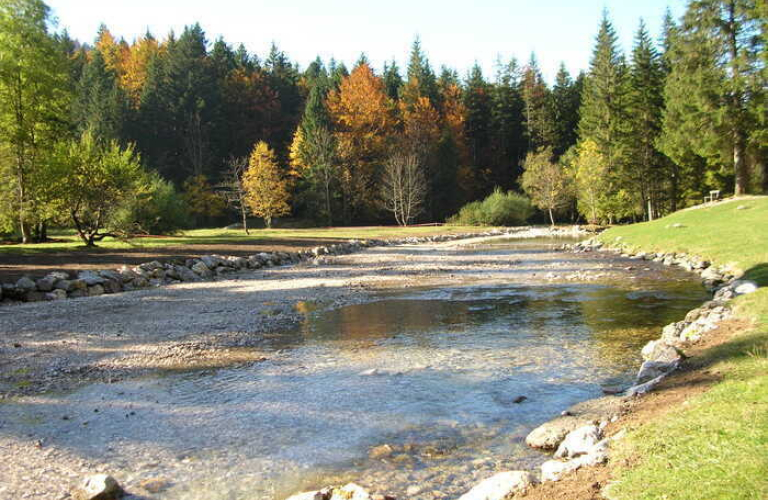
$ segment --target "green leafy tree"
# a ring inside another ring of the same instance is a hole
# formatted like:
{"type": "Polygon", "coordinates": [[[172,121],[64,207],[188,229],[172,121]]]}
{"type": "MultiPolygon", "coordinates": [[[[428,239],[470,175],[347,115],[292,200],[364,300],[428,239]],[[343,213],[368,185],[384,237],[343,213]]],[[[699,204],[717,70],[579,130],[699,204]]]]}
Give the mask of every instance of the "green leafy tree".
{"type": "Polygon", "coordinates": [[[756,149],[764,136],[760,104],[765,96],[764,62],[765,38],[759,35],[765,30],[765,18],[761,17],[753,0],[694,0],[689,3],[682,24],[674,35],[669,53],[670,72],[665,89],[667,110],[664,115],[663,136],[660,142],[663,151],[677,163],[683,164],[693,155],[706,159],[709,167],[716,170],[727,168],[733,172],[735,194],[740,195],[748,192],[750,167],[754,162],[750,157],[750,150],[756,149]]]}
{"type": "Polygon", "coordinates": [[[51,21],[49,8],[40,0],[7,0],[0,3],[0,150],[3,154],[0,167],[7,180],[1,184],[9,191],[3,195],[15,198],[12,205],[24,244],[32,241],[31,225],[41,222],[36,215],[41,207],[32,183],[33,177],[38,177],[46,167],[45,158],[52,149],[54,142],[66,133],[65,115],[70,98],[67,86],[68,70],[65,55],[55,39],[48,32],[47,25],[51,21]]]}
{"type": "Polygon", "coordinates": [[[123,148],[114,140],[106,144],[100,144],[90,131],[86,131],[79,140],[60,144],[56,160],[60,175],[60,197],[62,205],[69,215],[79,236],[86,245],[90,247],[107,236],[123,235],[127,228],[119,227],[117,215],[124,204],[133,200],[145,190],[147,178],[139,157],[134,151],[133,146],[123,148]]]}
{"type": "Polygon", "coordinates": [[[551,224],[555,226],[554,212],[567,207],[570,201],[571,193],[569,178],[562,166],[553,161],[553,148],[545,148],[535,152],[529,153],[523,165],[524,170],[521,181],[522,186],[526,194],[530,197],[533,204],[541,210],[546,210],[549,216],[551,224]]]}

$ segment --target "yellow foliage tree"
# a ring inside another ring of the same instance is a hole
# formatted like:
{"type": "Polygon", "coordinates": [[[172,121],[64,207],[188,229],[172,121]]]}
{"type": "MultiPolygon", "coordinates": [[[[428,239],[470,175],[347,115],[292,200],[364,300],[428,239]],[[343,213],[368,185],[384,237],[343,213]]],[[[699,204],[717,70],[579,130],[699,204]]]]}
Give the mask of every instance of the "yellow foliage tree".
{"type": "Polygon", "coordinates": [[[566,206],[570,200],[570,190],[569,179],[562,166],[552,161],[553,155],[552,148],[547,147],[528,154],[523,164],[522,185],[523,189],[537,207],[548,212],[552,226],[555,225],[553,212],[566,206]]]}
{"type": "Polygon", "coordinates": [[[607,187],[608,165],[606,158],[601,154],[596,143],[589,138],[578,145],[576,158],[572,167],[572,175],[574,179],[579,212],[592,224],[600,222],[604,215],[605,196],[607,187]]]}
{"type": "Polygon", "coordinates": [[[131,101],[134,108],[138,108],[141,94],[144,85],[146,81],[149,63],[152,58],[158,53],[159,49],[157,40],[149,34],[135,41],[126,55],[123,65],[123,72],[120,77],[121,86],[124,88],[131,101]]]}
{"type": "Polygon", "coordinates": [[[108,68],[114,71],[118,76],[122,76],[124,72],[124,63],[128,56],[130,50],[127,44],[124,40],[116,41],[112,34],[105,25],[102,25],[99,30],[95,46],[103,56],[105,64],[108,68]]]}
{"type": "Polygon", "coordinates": [[[183,187],[184,192],[183,197],[189,209],[190,214],[199,222],[199,218],[217,217],[223,213],[225,206],[225,201],[215,193],[212,187],[204,175],[198,175],[189,178],[184,182],[183,187]]]}
{"type": "Polygon", "coordinates": [[[376,171],[377,166],[383,163],[387,154],[387,140],[392,135],[396,122],[393,111],[394,107],[386,93],[383,81],[373,73],[368,64],[364,63],[357,66],[350,75],[342,80],[339,89],[330,92],[327,104],[336,137],[341,166],[341,185],[344,198],[346,215],[349,220],[358,210],[369,208],[375,208],[377,196],[376,171]]]}
{"type": "Polygon", "coordinates": [[[273,217],[290,214],[288,183],[282,176],[276,161],[274,152],[264,141],[260,141],[255,146],[250,156],[248,168],[245,173],[243,180],[243,186],[246,192],[246,202],[254,214],[264,219],[267,227],[271,227],[273,217]]]}

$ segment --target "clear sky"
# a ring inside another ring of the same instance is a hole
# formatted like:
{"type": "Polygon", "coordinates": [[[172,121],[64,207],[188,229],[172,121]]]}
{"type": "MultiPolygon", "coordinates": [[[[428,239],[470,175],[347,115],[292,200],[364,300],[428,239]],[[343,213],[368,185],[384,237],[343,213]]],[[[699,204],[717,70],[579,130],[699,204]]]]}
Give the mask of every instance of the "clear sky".
{"type": "Polygon", "coordinates": [[[105,23],[114,35],[130,41],[149,30],[159,39],[171,31],[180,32],[185,25],[200,22],[210,42],[221,36],[234,47],[242,42],[262,59],[273,41],[303,68],[319,54],[326,61],[332,56],[351,65],[364,51],[376,69],[394,57],[403,69],[414,36],[420,36],[422,45],[436,71],[444,64],[458,70],[462,76],[477,60],[488,78],[493,75],[497,58],[508,59],[513,56],[524,62],[534,50],[546,77],[550,82],[562,60],[573,74],[587,67],[602,10],[607,7],[625,50],[629,51],[640,17],[645,20],[653,36],[657,38],[665,8],[669,7],[676,19],[682,15],[687,0],[480,0],[468,1],[446,0],[215,0],[47,0],[62,28],[67,28],[74,38],[91,43],[100,24],[105,23]]]}

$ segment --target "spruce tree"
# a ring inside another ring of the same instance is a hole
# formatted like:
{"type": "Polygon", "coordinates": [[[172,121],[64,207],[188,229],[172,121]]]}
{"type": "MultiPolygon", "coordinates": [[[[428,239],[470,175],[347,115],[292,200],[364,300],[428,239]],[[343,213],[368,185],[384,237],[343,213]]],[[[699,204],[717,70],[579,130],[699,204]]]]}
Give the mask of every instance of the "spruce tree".
{"type": "Polygon", "coordinates": [[[581,83],[584,78],[574,81],[571,77],[564,64],[561,63],[551,93],[552,118],[553,122],[553,154],[556,160],[576,143],[578,135],[579,109],[581,102],[581,83]]]}
{"type": "Polygon", "coordinates": [[[470,194],[471,198],[476,199],[491,193],[493,186],[493,182],[490,170],[490,157],[491,105],[490,86],[485,79],[477,62],[470,71],[466,82],[464,102],[466,113],[465,128],[469,155],[470,167],[477,186],[476,192],[470,194]]]}
{"type": "Polygon", "coordinates": [[[125,143],[125,134],[128,109],[127,99],[122,89],[118,84],[117,75],[107,67],[100,50],[94,49],[91,53],[91,59],[85,67],[77,86],[75,98],[72,107],[73,121],[79,134],[90,130],[94,139],[99,142],[105,144],[115,140],[125,143]]]}
{"type": "Polygon", "coordinates": [[[765,83],[760,74],[762,70],[761,54],[765,52],[764,39],[760,37],[765,21],[760,17],[752,0],[696,0],[689,3],[682,24],[674,37],[669,57],[671,70],[665,89],[667,109],[664,119],[664,131],[661,143],[663,150],[675,161],[683,165],[686,158],[695,155],[706,158],[711,173],[716,177],[718,172],[732,171],[735,195],[745,194],[749,188],[750,158],[748,152],[761,141],[760,104],[765,93],[765,83]]]}
{"type": "Polygon", "coordinates": [[[524,105],[523,110],[526,134],[528,144],[526,153],[536,151],[541,148],[551,146],[553,142],[553,132],[554,126],[551,111],[549,91],[543,79],[535,54],[531,54],[530,61],[524,69],[520,86],[524,105]]]}
{"type": "Polygon", "coordinates": [[[650,220],[665,211],[662,205],[664,201],[665,184],[668,178],[665,159],[656,148],[656,141],[661,129],[661,120],[664,106],[663,97],[664,76],[661,58],[652,41],[643,21],[641,21],[635,39],[629,75],[628,112],[627,116],[628,124],[627,158],[631,182],[639,188],[643,203],[643,208],[646,218],[650,220]]]}
{"type": "Polygon", "coordinates": [[[403,85],[403,80],[400,74],[396,61],[394,59],[389,63],[384,63],[383,78],[387,95],[395,102],[399,97],[400,92],[403,85]]]}
{"type": "Polygon", "coordinates": [[[523,118],[524,103],[520,90],[520,69],[515,58],[507,63],[499,62],[495,85],[492,89],[492,123],[491,127],[492,135],[492,152],[493,156],[491,166],[494,185],[509,189],[515,186],[519,187],[519,177],[522,173],[521,164],[525,154],[526,146],[523,118]]]}

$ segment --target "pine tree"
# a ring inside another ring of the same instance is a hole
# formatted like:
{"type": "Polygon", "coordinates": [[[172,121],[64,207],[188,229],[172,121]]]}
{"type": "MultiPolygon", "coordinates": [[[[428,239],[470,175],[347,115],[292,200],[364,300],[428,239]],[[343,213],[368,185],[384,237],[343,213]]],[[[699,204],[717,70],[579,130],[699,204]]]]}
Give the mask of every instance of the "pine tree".
{"type": "Polygon", "coordinates": [[[671,70],[665,89],[667,109],[664,119],[664,131],[661,145],[666,154],[681,165],[692,154],[705,158],[713,173],[727,169],[733,172],[735,194],[740,195],[748,192],[750,165],[749,149],[756,146],[762,131],[759,127],[760,104],[765,93],[765,84],[759,73],[763,70],[759,57],[765,51],[764,39],[759,36],[764,25],[751,0],[694,0],[689,3],[682,24],[674,37],[669,57],[671,70]]]}
{"type": "Polygon", "coordinates": [[[114,71],[108,68],[100,50],[96,49],[91,52],[91,59],[84,69],[77,86],[76,93],[72,108],[73,121],[80,135],[88,129],[96,141],[105,144],[115,140],[125,144],[126,134],[125,134],[128,109],[127,99],[118,81],[117,76],[114,71]]]}
{"type": "Polygon", "coordinates": [[[493,183],[490,167],[492,162],[490,158],[491,106],[490,86],[486,81],[479,66],[475,64],[471,70],[466,83],[464,102],[466,110],[466,118],[465,127],[469,157],[469,169],[477,189],[467,195],[472,199],[477,199],[483,197],[492,191],[493,183]]]}
{"type": "Polygon", "coordinates": [[[407,72],[405,85],[401,90],[401,99],[410,105],[420,97],[427,97],[433,105],[437,105],[438,94],[436,77],[426,55],[423,51],[421,47],[420,39],[418,37],[413,41],[407,72]]]}
{"type": "Polygon", "coordinates": [[[395,102],[399,97],[400,92],[404,82],[400,74],[396,61],[393,59],[390,64],[385,62],[383,74],[384,83],[387,95],[395,102]]]}
{"type": "Polygon", "coordinates": [[[618,47],[618,38],[606,11],[601,22],[588,74],[585,80],[582,95],[582,104],[580,109],[579,136],[580,141],[590,140],[594,143],[605,166],[607,196],[613,200],[612,207],[606,211],[611,219],[631,215],[636,209],[635,203],[640,203],[633,196],[637,194],[631,184],[627,161],[627,146],[628,142],[627,125],[628,100],[627,95],[628,81],[625,60],[618,47]]]}
{"type": "Polygon", "coordinates": [[[666,181],[669,177],[665,159],[656,148],[656,142],[660,132],[664,104],[663,99],[664,73],[660,56],[651,39],[643,21],[641,21],[635,39],[629,75],[628,111],[627,115],[629,136],[627,145],[629,168],[632,183],[638,187],[643,201],[642,205],[646,218],[650,220],[665,211],[663,206],[666,181]]]}
{"type": "Polygon", "coordinates": [[[553,153],[556,160],[577,142],[578,135],[579,111],[581,101],[581,87],[583,83],[583,75],[574,82],[564,64],[561,63],[551,92],[552,100],[552,115],[554,127],[553,134],[553,153]]]}
{"type": "Polygon", "coordinates": [[[520,165],[526,150],[526,143],[523,116],[524,103],[520,91],[520,71],[517,60],[513,59],[508,63],[498,63],[498,70],[495,84],[492,89],[492,107],[491,136],[493,184],[506,190],[515,186],[519,187],[518,183],[522,170],[520,165]]]}
{"type": "Polygon", "coordinates": [[[523,112],[525,120],[525,130],[528,143],[526,152],[530,152],[552,145],[553,141],[554,126],[551,111],[549,91],[543,79],[535,54],[531,54],[530,60],[523,72],[522,79],[520,84],[522,97],[524,104],[523,112]]]}

